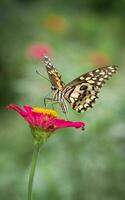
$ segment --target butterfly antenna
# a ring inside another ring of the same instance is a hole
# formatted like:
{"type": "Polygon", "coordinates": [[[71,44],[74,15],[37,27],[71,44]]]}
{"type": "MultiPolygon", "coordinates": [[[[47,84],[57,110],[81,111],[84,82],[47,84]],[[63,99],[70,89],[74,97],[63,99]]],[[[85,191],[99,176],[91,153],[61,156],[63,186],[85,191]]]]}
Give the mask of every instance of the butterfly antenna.
{"type": "Polygon", "coordinates": [[[36,73],[42,77],[43,78],[50,82],[50,80],[44,76],[36,69],[36,73]]]}

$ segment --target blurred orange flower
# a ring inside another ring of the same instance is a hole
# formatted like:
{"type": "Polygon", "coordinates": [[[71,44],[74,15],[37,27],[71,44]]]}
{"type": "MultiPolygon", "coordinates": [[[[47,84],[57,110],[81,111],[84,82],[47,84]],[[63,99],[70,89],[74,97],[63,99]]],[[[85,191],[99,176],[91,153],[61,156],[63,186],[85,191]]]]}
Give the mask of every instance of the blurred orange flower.
{"type": "Polygon", "coordinates": [[[97,53],[93,53],[90,57],[90,61],[93,65],[97,66],[104,65],[109,65],[110,64],[110,60],[108,56],[108,55],[105,54],[100,52],[95,52],[97,53]]]}
{"type": "Polygon", "coordinates": [[[50,16],[49,15],[45,22],[45,25],[50,31],[58,33],[61,33],[65,31],[67,27],[67,24],[64,18],[60,16],[54,15],[50,16]]]}
{"type": "Polygon", "coordinates": [[[51,56],[53,51],[51,47],[47,44],[41,43],[33,43],[35,44],[30,44],[27,49],[26,52],[28,58],[34,58],[39,59],[43,57],[45,55],[51,56]]]}

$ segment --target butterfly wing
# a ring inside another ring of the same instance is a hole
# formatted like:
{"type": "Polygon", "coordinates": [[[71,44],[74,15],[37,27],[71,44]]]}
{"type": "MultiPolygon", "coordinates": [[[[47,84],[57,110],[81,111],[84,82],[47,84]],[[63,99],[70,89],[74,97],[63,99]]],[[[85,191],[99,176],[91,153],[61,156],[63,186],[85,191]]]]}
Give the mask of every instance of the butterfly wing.
{"type": "Polygon", "coordinates": [[[86,110],[94,105],[96,98],[98,98],[98,94],[100,90],[100,89],[105,82],[107,80],[111,77],[114,72],[115,74],[117,70],[117,66],[105,66],[107,67],[102,67],[82,75],[72,81],[64,87],[63,94],[66,100],[69,102],[73,109],[77,111],[77,112],[86,111],[86,110]]]}
{"type": "Polygon", "coordinates": [[[45,62],[46,69],[51,83],[53,87],[58,89],[62,91],[62,90],[64,86],[64,84],[62,80],[61,81],[61,76],[57,71],[55,67],[53,65],[49,57],[48,56],[44,56],[43,59],[44,64],[45,62]]]}

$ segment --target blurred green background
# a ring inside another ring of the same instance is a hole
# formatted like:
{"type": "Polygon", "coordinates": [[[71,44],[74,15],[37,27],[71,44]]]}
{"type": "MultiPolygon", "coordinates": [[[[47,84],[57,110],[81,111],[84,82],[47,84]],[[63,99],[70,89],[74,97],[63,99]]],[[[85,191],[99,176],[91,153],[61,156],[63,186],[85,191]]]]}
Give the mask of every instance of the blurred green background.
{"type": "MultiPolygon", "coordinates": [[[[57,68],[62,75],[63,80],[67,83],[81,74],[100,66],[114,64],[119,66],[119,71],[102,89],[99,100],[96,103],[95,107],[85,113],[78,114],[69,107],[68,119],[73,120],[83,120],[86,124],[86,131],[70,129],[63,129],[54,134],[42,148],[40,153],[35,176],[33,191],[34,199],[55,200],[95,200],[99,199],[104,200],[121,200],[125,199],[125,126],[124,122],[125,118],[125,87],[124,83],[125,69],[125,0],[101,0],[81,0],[77,1],[73,0],[42,0],[44,1],[36,0],[1,0],[0,5],[0,107],[0,200],[19,200],[26,199],[28,178],[33,147],[33,142],[31,134],[27,124],[15,112],[7,111],[4,107],[10,103],[15,103],[19,105],[25,104],[35,106],[43,106],[43,98],[50,90],[50,84],[35,73],[36,67],[43,75],[47,76],[45,68],[40,59],[40,53],[44,51],[48,52],[51,56],[57,68]]],[[[60,117],[64,116],[60,111],[60,117]]],[[[56,106],[55,109],[59,110],[56,106]]]]}

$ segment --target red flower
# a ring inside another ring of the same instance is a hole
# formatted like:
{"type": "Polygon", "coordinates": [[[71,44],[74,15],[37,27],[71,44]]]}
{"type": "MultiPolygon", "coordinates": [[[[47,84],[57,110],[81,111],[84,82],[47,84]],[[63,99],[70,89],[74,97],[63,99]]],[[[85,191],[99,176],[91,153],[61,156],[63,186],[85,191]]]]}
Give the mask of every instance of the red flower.
{"type": "Polygon", "coordinates": [[[62,128],[70,127],[79,128],[84,128],[85,124],[84,122],[81,122],[67,121],[63,119],[57,118],[58,114],[53,110],[45,108],[39,108],[35,107],[35,108],[28,106],[23,106],[23,109],[18,106],[14,104],[11,104],[7,106],[7,109],[16,111],[28,122],[32,130],[33,135],[36,141],[39,142],[43,141],[42,142],[46,140],[48,136],[56,130],[62,128]],[[44,136],[44,140],[43,138],[44,136]]]}
{"type": "Polygon", "coordinates": [[[30,45],[27,50],[27,56],[30,58],[34,58],[39,59],[43,57],[45,55],[51,56],[52,54],[52,49],[49,45],[40,43],[37,43],[30,45]]]}

